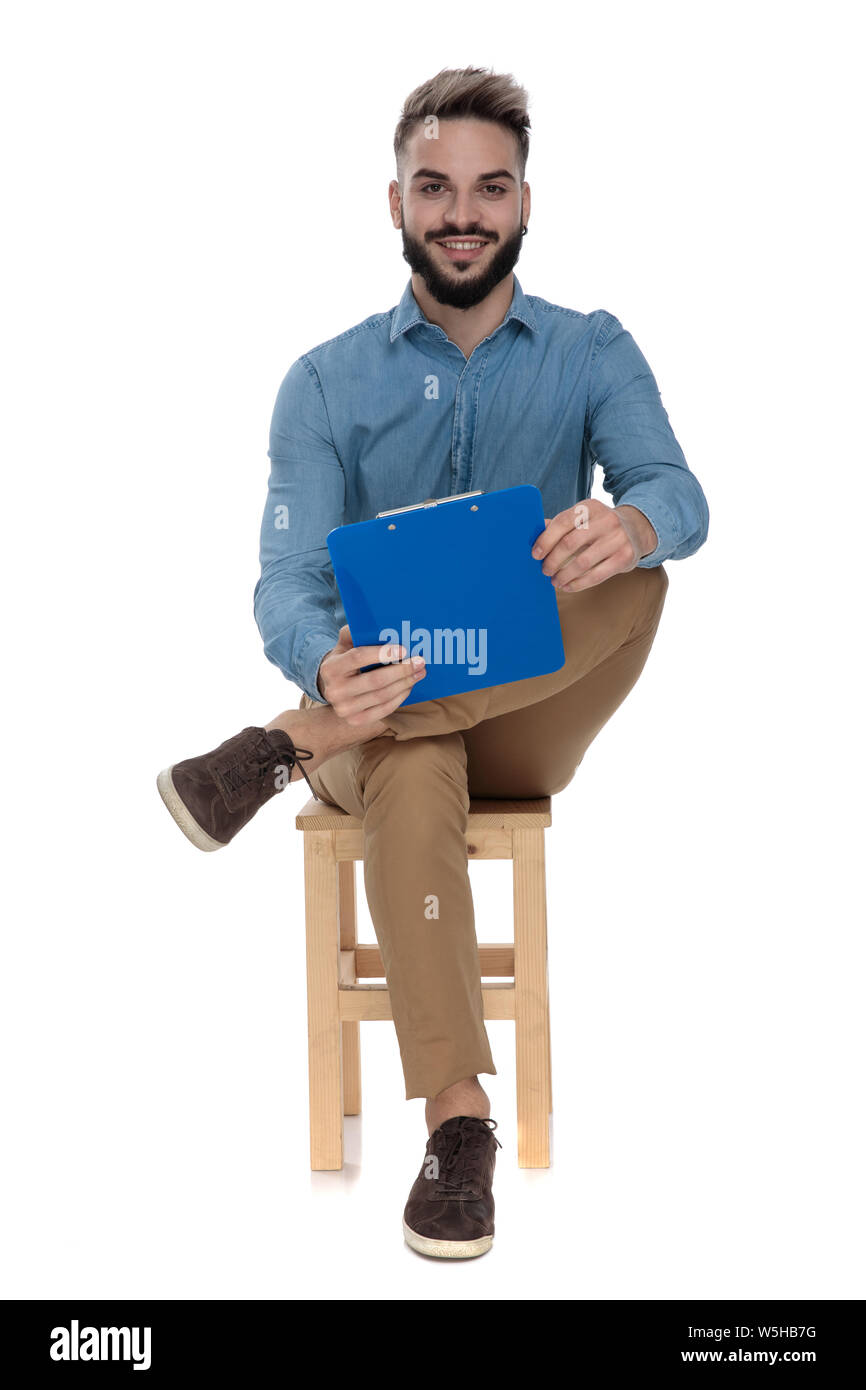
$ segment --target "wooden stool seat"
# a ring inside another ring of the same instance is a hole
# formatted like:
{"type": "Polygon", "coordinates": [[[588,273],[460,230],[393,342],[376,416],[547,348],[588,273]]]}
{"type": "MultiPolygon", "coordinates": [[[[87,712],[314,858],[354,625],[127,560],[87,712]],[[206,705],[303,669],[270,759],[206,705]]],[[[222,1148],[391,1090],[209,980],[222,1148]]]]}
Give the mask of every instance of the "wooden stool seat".
{"type": "MultiPolygon", "coordinates": [[[[392,1020],[388,989],[378,945],[357,943],[355,862],[363,859],[363,822],[333,805],[311,798],[296,815],[296,826],[304,835],[311,1167],[315,1170],[335,1170],[343,1166],[343,1116],[361,1112],[360,1022],[392,1020]]],[[[549,1167],[549,1118],[552,1108],[547,944],[544,829],[552,823],[550,797],[533,800],[471,800],[467,831],[467,859],[511,859],[513,866],[513,942],[478,945],[484,1020],[512,1020],[515,1025],[517,1098],[518,1166],[549,1167]]]]}

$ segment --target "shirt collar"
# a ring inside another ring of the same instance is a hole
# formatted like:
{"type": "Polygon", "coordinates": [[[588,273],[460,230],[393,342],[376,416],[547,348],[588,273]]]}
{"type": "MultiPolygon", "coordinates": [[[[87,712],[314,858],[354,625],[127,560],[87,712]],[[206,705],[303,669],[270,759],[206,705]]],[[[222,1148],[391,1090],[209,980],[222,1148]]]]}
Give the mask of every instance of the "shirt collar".
{"type": "MultiPolygon", "coordinates": [[[[391,342],[410,328],[430,322],[423,313],[415,298],[410,278],[399,303],[392,312],[392,324],[390,334],[391,342]]],[[[539,331],[538,322],[515,274],[512,301],[502,323],[515,318],[535,332],[539,331]]]]}

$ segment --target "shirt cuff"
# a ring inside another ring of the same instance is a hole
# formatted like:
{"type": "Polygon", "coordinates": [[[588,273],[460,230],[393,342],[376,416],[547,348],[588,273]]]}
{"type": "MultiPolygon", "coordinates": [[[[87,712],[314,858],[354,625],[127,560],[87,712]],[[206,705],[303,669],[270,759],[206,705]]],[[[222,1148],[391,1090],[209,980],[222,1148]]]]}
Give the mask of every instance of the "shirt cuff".
{"type": "Polygon", "coordinates": [[[638,560],[637,567],[649,568],[659,565],[672,554],[679,542],[678,530],[673,516],[663,501],[654,495],[636,489],[627,491],[617,502],[616,506],[628,505],[634,507],[643,514],[654,528],[658,542],[655,549],[638,560]]]}
{"type": "Polygon", "coordinates": [[[337,644],[339,634],[332,635],[315,632],[308,635],[301,654],[300,663],[301,688],[313,701],[326,706],[326,701],[318,689],[317,682],[318,669],[324,656],[337,644]]]}

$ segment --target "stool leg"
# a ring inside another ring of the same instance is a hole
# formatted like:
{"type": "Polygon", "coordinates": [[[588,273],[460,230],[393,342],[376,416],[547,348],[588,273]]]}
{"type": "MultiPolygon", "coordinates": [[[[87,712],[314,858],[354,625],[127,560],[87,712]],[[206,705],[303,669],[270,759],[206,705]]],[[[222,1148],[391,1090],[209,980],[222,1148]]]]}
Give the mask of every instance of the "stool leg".
{"type": "Polygon", "coordinates": [[[338,884],[335,833],[331,831],[309,831],[304,834],[310,1129],[311,1169],[316,1170],[339,1170],[343,1164],[343,1129],[341,1063],[341,1026],[339,1014],[339,993],[338,884]]]}
{"type": "Polygon", "coordinates": [[[552,1061],[551,1056],[550,1023],[549,986],[548,987],[546,1004],[547,1024],[547,1068],[548,1090],[548,1113],[553,1114],[552,1079],[552,1061]]]}
{"type": "Polygon", "coordinates": [[[550,1072],[545,870],[543,828],[513,831],[515,1019],[517,1088],[518,1166],[522,1168],[549,1167],[549,1150],[550,1072]]]}
{"type": "MultiPolygon", "coordinates": [[[[358,1115],[361,1110],[360,1021],[343,1021],[342,1026],[342,1070],[343,1100],[342,1107],[344,1115],[358,1115]]],[[[353,859],[338,862],[338,902],[340,951],[354,950],[357,944],[356,927],[356,888],[355,865],[353,859]]]]}

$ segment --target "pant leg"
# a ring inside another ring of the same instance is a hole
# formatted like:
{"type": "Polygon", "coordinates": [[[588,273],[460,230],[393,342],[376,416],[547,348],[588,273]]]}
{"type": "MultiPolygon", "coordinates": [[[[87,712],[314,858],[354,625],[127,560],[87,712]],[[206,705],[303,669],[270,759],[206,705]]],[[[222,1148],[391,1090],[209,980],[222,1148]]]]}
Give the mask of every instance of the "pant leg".
{"type": "Polygon", "coordinates": [[[434,1096],[456,1081],[482,1073],[496,1074],[484,1021],[473,904],[466,851],[466,833],[469,802],[466,780],[466,753],[460,733],[399,742],[385,735],[333,757],[310,777],[317,795],[364,819],[364,875],[367,900],[381,950],[404,1073],[407,1099],[434,1096]]]}
{"type": "Polygon", "coordinates": [[[580,681],[641,631],[662,608],[669,581],[663,565],[620,573],[589,589],[572,593],[556,590],[565,654],[565,664],[556,672],[398,708],[382,719],[396,741],[468,729],[485,720],[544,701],[580,681]]]}
{"type": "Polygon", "coordinates": [[[487,719],[462,733],[467,755],[467,787],[472,798],[531,798],[555,795],[570,783],[588,748],[636,683],[644,667],[659,626],[668,584],[666,576],[663,584],[649,583],[645,603],[630,638],[590,671],[548,699],[487,719]]]}

